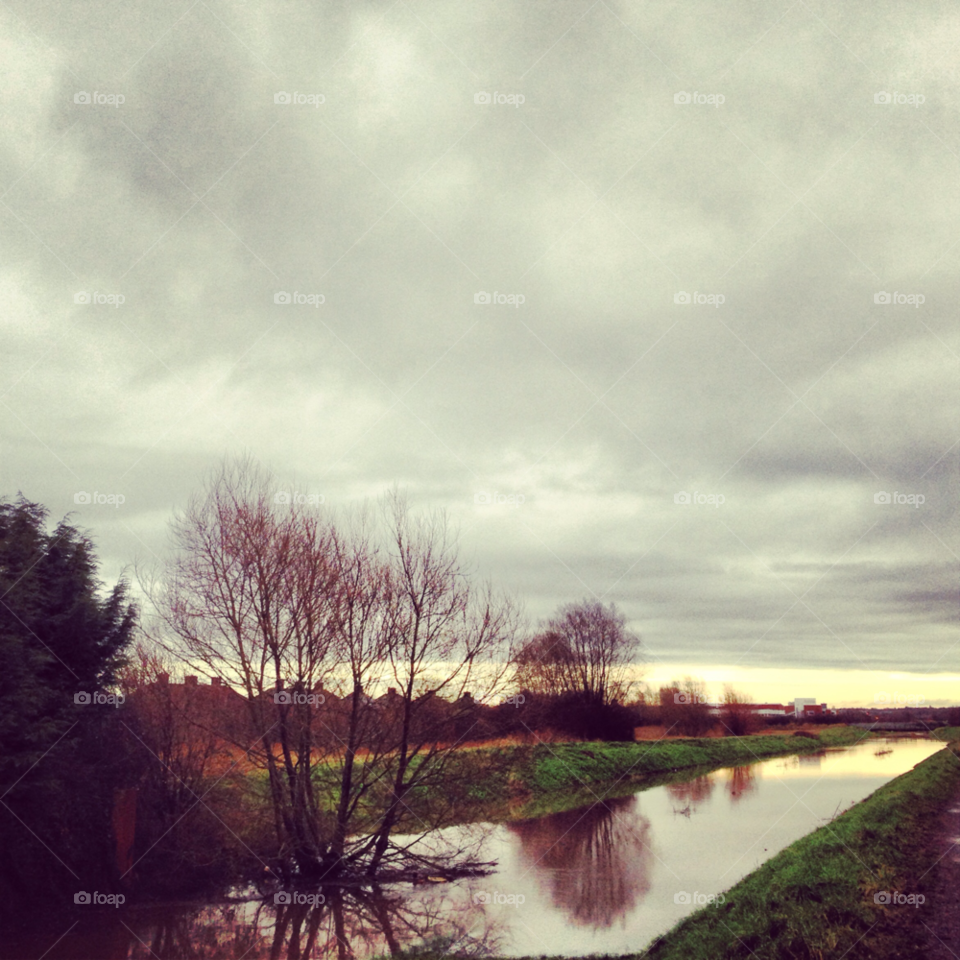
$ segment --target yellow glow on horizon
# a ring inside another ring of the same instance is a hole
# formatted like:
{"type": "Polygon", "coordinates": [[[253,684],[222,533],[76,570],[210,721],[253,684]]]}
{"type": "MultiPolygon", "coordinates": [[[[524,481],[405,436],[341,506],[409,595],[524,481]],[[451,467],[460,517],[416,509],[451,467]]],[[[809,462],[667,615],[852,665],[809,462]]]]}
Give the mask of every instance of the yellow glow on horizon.
{"type": "Polygon", "coordinates": [[[719,701],[725,684],[730,684],[755,702],[792,703],[795,698],[811,697],[831,708],[855,707],[874,708],[897,706],[943,706],[960,705],[960,675],[953,673],[923,674],[894,671],[842,670],[828,668],[750,667],[735,665],[712,665],[678,662],[655,662],[638,669],[644,684],[654,693],[673,679],[688,675],[701,678],[706,682],[708,698],[719,701]]]}

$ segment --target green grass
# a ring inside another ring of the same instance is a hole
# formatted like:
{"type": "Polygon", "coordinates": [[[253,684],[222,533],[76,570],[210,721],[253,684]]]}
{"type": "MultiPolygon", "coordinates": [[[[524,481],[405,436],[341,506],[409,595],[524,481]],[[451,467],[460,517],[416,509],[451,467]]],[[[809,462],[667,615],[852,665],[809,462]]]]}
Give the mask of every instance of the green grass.
{"type": "Polygon", "coordinates": [[[635,743],[562,743],[508,746],[467,750],[456,756],[451,771],[454,775],[448,795],[457,812],[456,821],[524,819],[562,810],[682,779],[720,767],[744,765],[777,756],[815,752],[827,748],[851,745],[871,736],[868,731],[844,726],[831,726],[812,736],[783,735],[716,738],[697,738],[635,743]],[[469,783],[469,788],[457,791],[456,782],[469,783]]]}
{"type": "Polygon", "coordinates": [[[960,727],[941,727],[931,732],[931,736],[935,739],[947,742],[951,742],[960,739],[960,727]]]}

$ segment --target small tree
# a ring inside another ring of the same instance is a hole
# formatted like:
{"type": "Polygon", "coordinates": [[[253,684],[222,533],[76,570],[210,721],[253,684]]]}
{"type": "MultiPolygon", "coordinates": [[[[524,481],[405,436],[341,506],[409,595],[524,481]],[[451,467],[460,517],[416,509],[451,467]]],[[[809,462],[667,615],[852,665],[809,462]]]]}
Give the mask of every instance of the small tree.
{"type": "Polygon", "coordinates": [[[732,685],[726,684],[724,688],[721,711],[721,724],[726,735],[735,736],[744,736],[754,731],[758,726],[758,719],[753,709],[749,705],[753,701],[744,694],[734,689],[732,685]]]}
{"type": "Polygon", "coordinates": [[[561,607],[557,614],[546,623],[543,631],[526,644],[515,659],[515,682],[518,688],[553,696],[574,696],[584,702],[604,706],[625,701],[636,681],[632,676],[632,668],[639,660],[641,639],[626,627],[626,617],[612,604],[605,606],[599,602],[585,600],[561,607]]]}
{"type": "Polygon", "coordinates": [[[707,701],[705,684],[702,679],[687,676],[679,680],[673,680],[671,685],[660,689],[659,695],[661,722],[666,729],[667,734],[681,734],[687,736],[701,736],[710,730],[715,723],[707,701]]]}

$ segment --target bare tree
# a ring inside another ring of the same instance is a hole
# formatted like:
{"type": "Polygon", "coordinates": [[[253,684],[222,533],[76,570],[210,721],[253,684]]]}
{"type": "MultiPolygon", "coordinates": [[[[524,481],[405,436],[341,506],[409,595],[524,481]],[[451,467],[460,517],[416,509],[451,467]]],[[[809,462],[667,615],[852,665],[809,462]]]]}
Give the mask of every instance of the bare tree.
{"type": "Polygon", "coordinates": [[[413,517],[399,493],[386,500],[379,524],[362,512],[351,523],[337,522],[312,506],[277,501],[273,479],[249,460],[225,465],[174,524],[176,555],[165,579],[152,592],[162,613],[168,648],[197,670],[220,678],[245,694],[256,743],[247,747],[249,759],[266,771],[281,864],[292,864],[304,878],[331,879],[351,870],[373,877],[389,865],[396,870],[422,855],[390,839],[400,826],[413,822],[423,834],[449,816],[447,782],[456,745],[442,738],[456,723],[458,706],[488,697],[502,687],[519,621],[515,607],[488,588],[477,588],[458,558],[456,539],[442,514],[413,517]],[[387,696],[373,696],[386,683],[392,684],[387,696]]]}
{"type": "Polygon", "coordinates": [[[754,731],[759,725],[758,718],[750,705],[753,701],[748,696],[737,690],[730,684],[725,684],[723,693],[720,717],[725,734],[733,736],[744,736],[754,731]]]}
{"type": "Polygon", "coordinates": [[[211,677],[219,677],[246,694],[251,725],[259,744],[249,748],[251,759],[267,771],[281,860],[292,860],[304,874],[317,873],[327,850],[321,827],[322,814],[311,776],[313,713],[310,701],[332,668],[328,655],[333,640],[331,611],[335,605],[336,584],[329,558],[330,530],[321,517],[297,505],[276,504],[276,483],[250,460],[222,466],[202,495],[194,498],[172,526],[176,555],[156,597],[165,621],[169,650],[211,677]]]}
{"type": "MultiPolygon", "coordinates": [[[[519,630],[519,613],[508,598],[497,595],[491,586],[475,587],[459,557],[457,540],[443,512],[422,516],[412,516],[405,498],[395,491],[384,503],[392,547],[391,637],[389,647],[390,672],[400,691],[390,797],[371,840],[371,857],[367,871],[374,873],[391,847],[390,837],[412,794],[436,790],[436,801],[442,801],[444,778],[457,743],[439,743],[437,726],[430,722],[431,709],[439,697],[454,705],[464,703],[466,692],[479,699],[491,698],[503,687],[514,642],[519,630]]],[[[438,804],[433,816],[443,819],[442,804],[438,804]]],[[[448,725],[457,719],[447,713],[448,725]]],[[[408,848],[395,850],[402,856],[408,848]]]]}
{"type": "Polygon", "coordinates": [[[667,734],[682,734],[688,736],[699,736],[709,731],[715,723],[707,699],[705,682],[700,678],[686,676],[679,680],[673,680],[670,686],[660,688],[659,695],[661,722],[665,726],[667,734]]]}
{"type": "Polygon", "coordinates": [[[636,682],[633,675],[641,650],[641,638],[627,628],[625,616],[612,604],[605,606],[600,602],[584,600],[561,608],[553,618],[546,622],[544,630],[526,644],[515,659],[515,682],[519,688],[555,696],[571,694],[602,705],[625,701],[636,682]]]}

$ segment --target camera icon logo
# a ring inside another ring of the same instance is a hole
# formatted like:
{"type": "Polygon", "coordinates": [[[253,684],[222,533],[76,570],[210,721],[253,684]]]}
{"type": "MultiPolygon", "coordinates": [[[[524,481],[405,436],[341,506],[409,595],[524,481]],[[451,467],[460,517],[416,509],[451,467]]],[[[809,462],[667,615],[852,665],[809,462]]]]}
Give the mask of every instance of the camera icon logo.
{"type": "Polygon", "coordinates": [[[674,104],[690,104],[692,101],[692,97],[690,93],[685,91],[681,91],[674,94],[674,104]]]}
{"type": "Polygon", "coordinates": [[[683,905],[684,904],[691,904],[691,895],[685,891],[680,891],[674,895],[674,903],[683,905]]]}
{"type": "Polygon", "coordinates": [[[890,893],[886,891],[880,891],[874,894],[874,902],[877,904],[890,904],[892,899],[890,893]]]}
{"type": "Polygon", "coordinates": [[[891,699],[889,694],[885,692],[878,692],[875,697],[875,703],[889,703],[891,699]]]}
{"type": "Polygon", "coordinates": [[[284,491],[280,491],[275,494],[274,502],[278,504],[291,504],[291,497],[289,492],[284,491]]]}
{"type": "Polygon", "coordinates": [[[474,304],[487,304],[491,303],[491,296],[488,292],[482,291],[474,293],[474,304]]]}
{"type": "Polygon", "coordinates": [[[291,893],[284,891],[279,891],[274,894],[274,905],[286,905],[292,903],[292,897],[291,893]]]}
{"type": "Polygon", "coordinates": [[[677,504],[691,504],[691,496],[689,492],[685,491],[681,491],[674,495],[674,502],[677,504]]]}
{"type": "Polygon", "coordinates": [[[74,294],[74,304],[89,304],[91,301],[90,293],[86,291],[79,291],[74,294]]]}
{"type": "Polygon", "coordinates": [[[892,101],[892,95],[884,91],[874,93],[874,100],[875,104],[890,104],[892,101]]]}
{"type": "Polygon", "coordinates": [[[474,503],[479,504],[488,505],[493,503],[493,499],[492,495],[486,492],[482,492],[474,494],[474,503]]]}
{"type": "Polygon", "coordinates": [[[291,296],[289,292],[285,291],[279,291],[274,294],[274,304],[291,304],[291,296]]]}
{"type": "Polygon", "coordinates": [[[292,100],[291,94],[285,91],[281,91],[274,94],[274,104],[290,104],[292,100]]]}
{"type": "Polygon", "coordinates": [[[875,504],[889,504],[892,500],[891,496],[888,492],[882,491],[874,494],[874,500],[875,504]]]}
{"type": "Polygon", "coordinates": [[[74,493],[74,503],[82,505],[85,504],[89,504],[92,502],[92,498],[90,494],[84,491],[74,493]]]}
{"type": "Polygon", "coordinates": [[[91,97],[88,91],[81,91],[74,94],[74,104],[91,104],[91,97]]]}
{"type": "Polygon", "coordinates": [[[891,293],[884,291],[879,291],[874,294],[874,304],[887,304],[891,303],[891,293]]]}
{"type": "Polygon", "coordinates": [[[487,105],[491,103],[491,95],[485,91],[482,91],[475,93],[474,100],[475,104],[487,105]]]}
{"type": "Polygon", "coordinates": [[[674,693],[674,700],[676,704],[690,704],[693,702],[693,698],[689,694],[683,693],[674,693]]]}
{"type": "Polygon", "coordinates": [[[88,892],[83,891],[74,893],[74,903],[85,905],[91,903],[91,894],[88,892]]]}
{"type": "Polygon", "coordinates": [[[293,703],[293,697],[291,692],[287,691],[276,691],[274,694],[274,702],[277,704],[283,704],[288,705],[293,703]]]}
{"type": "Polygon", "coordinates": [[[76,692],[74,696],[74,704],[89,705],[92,701],[92,697],[90,693],[84,692],[76,692]]]}
{"type": "Polygon", "coordinates": [[[488,892],[479,891],[474,893],[472,897],[474,904],[490,903],[492,898],[488,892]]]}
{"type": "Polygon", "coordinates": [[[674,304],[691,304],[691,297],[688,291],[679,291],[674,294],[674,304]]]}

